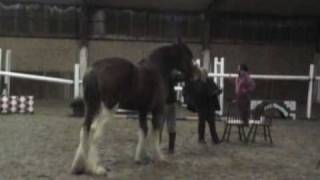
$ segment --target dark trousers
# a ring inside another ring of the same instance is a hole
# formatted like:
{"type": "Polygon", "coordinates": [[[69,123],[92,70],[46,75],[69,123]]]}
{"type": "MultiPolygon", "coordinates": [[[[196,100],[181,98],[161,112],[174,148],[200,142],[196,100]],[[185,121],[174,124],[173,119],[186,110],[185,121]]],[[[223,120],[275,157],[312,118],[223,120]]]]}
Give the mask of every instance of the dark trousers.
{"type": "Polygon", "coordinates": [[[250,99],[248,97],[244,96],[245,97],[241,97],[237,99],[237,107],[238,113],[241,119],[245,125],[248,125],[248,122],[250,114],[250,99]]]}
{"type": "Polygon", "coordinates": [[[205,122],[207,121],[209,128],[212,140],[215,143],[219,143],[219,138],[216,131],[215,118],[215,113],[214,111],[209,109],[205,107],[203,108],[199,108],[198,111],[198,120],[199,118],[198,125],[198,131],[199,139],[200,141],[205,140],[205,128],[206,124],[205,122]]]}

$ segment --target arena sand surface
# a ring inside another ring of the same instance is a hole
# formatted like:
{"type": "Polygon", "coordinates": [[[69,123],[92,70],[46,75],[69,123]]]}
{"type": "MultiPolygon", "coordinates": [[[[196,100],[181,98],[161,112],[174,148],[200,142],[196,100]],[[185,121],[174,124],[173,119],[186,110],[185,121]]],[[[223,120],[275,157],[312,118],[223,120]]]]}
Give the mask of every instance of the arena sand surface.
{"type": "MultiPolygon", "coordinates": [[[[109,171],[108,176],[103,177],[87,175],[74,176],[69,173],[71,164],[79,139],[79,130],[83,119],[67,117],[70,112],[67,102],[48,102],[35,104],[36,113],[32,115],[0,115],[0,180],[54,180],[91,180],[95,179],[140,180],[193,180],[200,179],[205,180],[222,179],[231,180],[235,179],[240,180],[300,180],[304,179],[313,180],[320,179],[320,169],[316,169],[316,165],[320,158],[320,121],[288,121],[276,120],[273,127],[273,138],[275,142],[273,146],[264,143],[260,134],[256,144],[242,145],[237,138],[237,132],[233,132],[232,142],[218,145],[201,145],[197,143],[197,121],[178,121],[177,126],[178,131],[176,155],[166,155],[166,162],[156,164],[147,160],[151,155],[151,151],[145,156],[146,164],[138,165],[132,161],[137,140],[137,121],[118,118],[107,124],[105,135],[101,140],[99,150],[101,157],[101,162],[109,171]]],[[[222,122],[218,122],[218,133],[222,135],[223,127],[222,122]]],[[[162,145],[165,153],[167,145],[167,137],[165,136],[162,145]]],[[[147,148],[152,149],[152,145],[147,148]]]]}

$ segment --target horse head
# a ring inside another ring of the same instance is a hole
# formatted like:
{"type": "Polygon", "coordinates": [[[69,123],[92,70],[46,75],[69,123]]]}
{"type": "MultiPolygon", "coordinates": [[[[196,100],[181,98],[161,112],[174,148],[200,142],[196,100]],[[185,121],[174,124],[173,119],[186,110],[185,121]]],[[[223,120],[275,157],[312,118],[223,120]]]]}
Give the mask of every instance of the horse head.
{"type": "Polygon", "coordinates": [[[179,71],[182,72],[187,80],[192,79],[196,71],[196,67],[193,62],[193,55],[191,51],[188,46],[184,43],[182,42],[180,38],[179,37],[177,41],[173,46],[175,49],[175,56],[176,58],[174,60],[174,68],[179,71]]]}

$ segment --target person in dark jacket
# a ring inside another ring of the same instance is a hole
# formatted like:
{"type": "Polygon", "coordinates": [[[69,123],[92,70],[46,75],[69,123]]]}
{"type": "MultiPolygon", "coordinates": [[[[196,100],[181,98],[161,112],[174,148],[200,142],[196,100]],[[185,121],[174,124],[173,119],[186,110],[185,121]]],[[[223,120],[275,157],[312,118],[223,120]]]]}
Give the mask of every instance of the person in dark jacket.
{"type": "Polygon", "coordinates": [[[198,116],[198,139],[200,143],[206,143],[205,138],[205,126],[207,121],[209,128],[212,140],[213,143],[218,144],[220,141],[218,135],[216,131],[215,118],[215,111],[220,110],[220,106],[218,98],[222,91],[214,82],[212,78],[209,78],[206,71],[201,70],[201,77],[196,80],[186,82],[186,84],[183,90],[183,94],[186,105],[187,103],[187,108],[192,111],[197,112],[198,116]]]}

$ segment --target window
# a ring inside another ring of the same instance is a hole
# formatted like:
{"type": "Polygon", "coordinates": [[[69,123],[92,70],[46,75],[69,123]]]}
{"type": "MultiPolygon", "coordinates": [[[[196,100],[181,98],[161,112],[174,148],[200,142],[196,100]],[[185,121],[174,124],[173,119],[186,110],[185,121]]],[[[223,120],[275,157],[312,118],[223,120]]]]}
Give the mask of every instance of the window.
{"type": "Polygon", "coordinates": [[[20,4],[18,3],[9,5],[0,3],[0,31],[2,35],[7,35],[30,36],[41,37],[45,36],[54,37],[76,37],[78,30],[78,23],[79,9],[75,7],[63,7],[46,5],[32,4],[20,4]]]}

